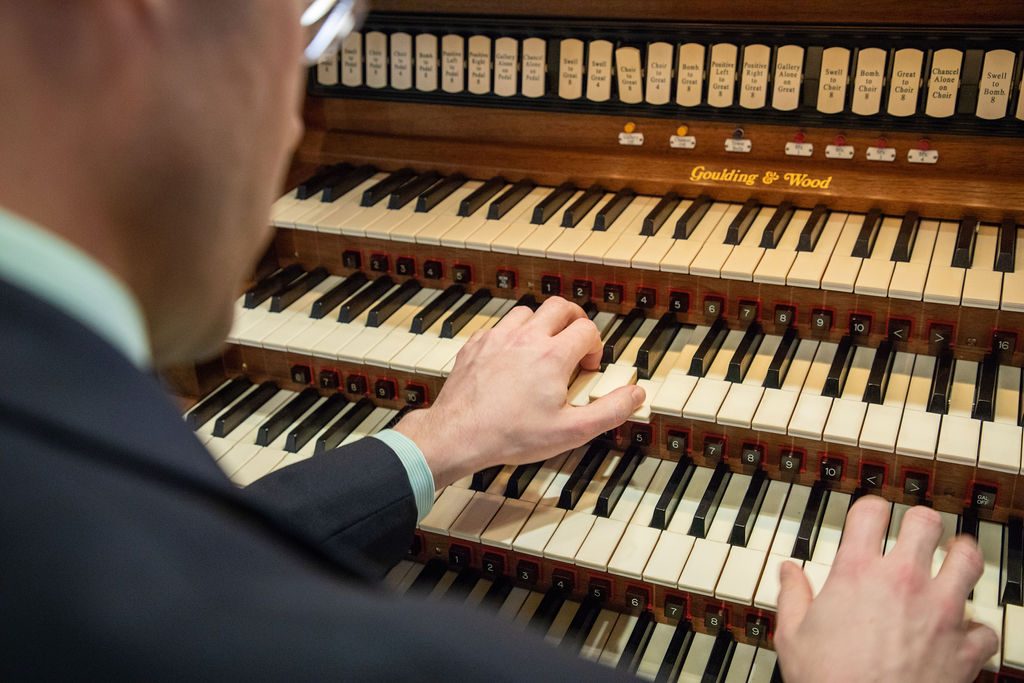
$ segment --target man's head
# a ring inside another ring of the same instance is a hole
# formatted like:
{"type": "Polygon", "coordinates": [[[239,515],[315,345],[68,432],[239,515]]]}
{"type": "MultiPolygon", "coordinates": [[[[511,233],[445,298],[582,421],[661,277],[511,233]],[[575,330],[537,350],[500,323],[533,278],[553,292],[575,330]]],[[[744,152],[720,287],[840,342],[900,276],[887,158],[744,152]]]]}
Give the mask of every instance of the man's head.
{"type": "Polygon", "coordinates": [[[216,351],[228,330],[236,291],[270,238],[267,211],[280,185],[289,156],[300,135],[301,57],[304,35],[299,25],[302,0],[0,0],[0,90],[5,96],[0,112],[0,204],[41,224],[81,247],[127,283],[144,309],[157,365],[188,361],[216,351]]]}

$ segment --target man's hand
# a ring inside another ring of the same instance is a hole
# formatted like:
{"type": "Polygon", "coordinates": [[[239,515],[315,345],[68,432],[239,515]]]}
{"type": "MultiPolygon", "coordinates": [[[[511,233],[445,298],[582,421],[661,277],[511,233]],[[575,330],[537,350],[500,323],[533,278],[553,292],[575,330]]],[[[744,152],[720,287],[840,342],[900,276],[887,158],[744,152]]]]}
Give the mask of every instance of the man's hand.
{"type": "Polygon", "coordinates": [[[644,400],[644,390],[635,386],[623,387],[586,406],[576,407],[567,404],[567,388],[576,368],[598,369],[602,350],[599,332],[580,307],[558,297],[547,299],[535,313],[525,307],[514,308],[492,329],[475,333],[460,351],[453,370],[431,408],[410,413],[395,428],[419,445],[433,473],[437,488],[491,465],[536,462],[585,443],[601,433],[621,425],[644,400]]]}
{"type": "Polygon", "coordinates": [[[972,680],[988,658],[998,651],[998,637],[989,627],[965,619],[965,601],[984,570],[983,558],[973,540],[959,536],[951,544],[938,575],[931,578],[932,561],[942,530],[939,514],[929,508],[915,507],[905,513],[896,545],[884,558],[881,551],[889,521],[889,503],[870,495],[857,502],[849,511],[842,541],[827,581],[816,599],[800,567],[787,561],[782,567],[775,644],[786,683],[833,681],[899,681],[903,683],[972,680]]]}

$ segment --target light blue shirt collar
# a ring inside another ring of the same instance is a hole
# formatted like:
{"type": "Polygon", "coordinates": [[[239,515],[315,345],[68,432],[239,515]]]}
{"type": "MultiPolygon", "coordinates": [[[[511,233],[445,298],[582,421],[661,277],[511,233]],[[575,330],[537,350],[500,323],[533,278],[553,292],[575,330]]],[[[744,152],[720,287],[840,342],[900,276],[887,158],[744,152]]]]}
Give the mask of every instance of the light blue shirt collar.
{"type": "Polygon", "coordinates": [[[111,344],[140,369],[148,369],[152,362],[151,351],[141,308],[127,286],[91,257],[70,243],[22,218],[0,208],[0,277],[46,302],[79,321],[111,344]]]}

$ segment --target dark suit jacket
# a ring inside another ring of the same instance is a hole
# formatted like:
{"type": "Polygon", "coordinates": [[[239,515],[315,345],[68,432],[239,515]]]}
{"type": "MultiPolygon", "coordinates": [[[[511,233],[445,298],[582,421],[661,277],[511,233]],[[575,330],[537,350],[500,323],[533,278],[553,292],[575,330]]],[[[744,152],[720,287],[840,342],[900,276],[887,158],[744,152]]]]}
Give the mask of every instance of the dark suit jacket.
{"type": "Polygon", "coordinates": [[[400,559],[415,527],[415,505],[405,471],[392,451],[372,438],[280,471],[240,492],[232,486],[187,427],[157,381],[136,370],[109,345],[74,320],[0,280],[0,680],[395,680],[399,679],[460,680],[604,679],[613,673],[562,655],[536,638],[459,607],[391,596],[373,585],[382,568],[400,559]]]}

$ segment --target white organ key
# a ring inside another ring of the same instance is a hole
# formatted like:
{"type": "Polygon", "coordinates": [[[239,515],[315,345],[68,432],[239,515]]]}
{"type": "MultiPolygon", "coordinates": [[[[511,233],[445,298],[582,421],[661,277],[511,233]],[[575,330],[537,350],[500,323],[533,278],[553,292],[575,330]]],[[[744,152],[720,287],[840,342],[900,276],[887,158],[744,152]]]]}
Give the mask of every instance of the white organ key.
{"type": "MultiPolygon", "coordinates": [[[[1018,311],[1024,311],[1024,268],[1017,266],[1014,272],[1004,274],[1003,292],[1000,306],[1001,310],[1018,311]]],[[[1015,264],[1024,264],[1024,239],[1020,239],[1019,232],[1015,244],[1015,264]]]]}
{"type": "Polygon", "coordinates": [[[651,404],[651,412],[681,417],[686,402],[697,382],[697,378],[688,374],[689,364],[701,341],[711,328],[707,326],[697,326],[691,334],[685,346],[678,356],[675,366],[670,370],[651,404]]]}
{"type": "Polygon", "coordinates": [[[254,443],[258,427],[281,408],[288,401],[297,396],[296,392],[281,390],[275,394],[230,432],[221,437],[213,436],[214,427],[220,415],[224,415],[228,411],[237,403],[256,390],[258,385],[254,385],[251,391],[245,392],[227,408],[204,425],[201,433],[209,434],[210,438],[206,445],[216,460],[223,456],[232,445],[239,443],[254,443]]]}
{"type": "Polygon", "coordinates": [[[386,575],[384,581],[385,585],[392,590],[396,589],[416,563],[406,560],[400,560],[386,575]]]}
{"type": "Polygon", "coordinates": [[[395,285],[390,287],[373,303],[356,318],[346,323],[335,322],[331,331],[313,345],[312,351],[315,356],[336,360],[339,350],[344,348],[357,335],[366,329],[366,323],[371,310],[398,287],[395,285]]]}
{"type": "Polygon", "coordinates": [[[530,621],[543,599],[544,594],[536,591],[530,591],[523,602],[521,607],[515,617],[512,623],[523,629],[527,628],[530,621]]]}
{"type": "Polygon", "coordinates": [[[725,279],[752,281],[753,274],[766,250],[760,247],[761,236],[766,226],[774,213],[774,209],[769,207],[761,207],[740,243],[732,247],[730,252],[721,267],[720,276],[725,279]]]}
{"type": "Polygon", "coordinates": [[[772,676],[776,665],[777,656],[774,651],[763,648],[759,648],[755,656],[753,665],[748,679],[748,683],[768,683],[772,680],[772,676]]]}
{"type": "Polygon", "coordinates": [[[742,383],[732,384],[717,414],[717,422],[722,425],[739,426],[750,428],[753,418],[764,392],[763,383],[773,357],[777,350],[782,338],[777,335],[766,335],[748,369],[742,383]]]}
{"type": "Polygon", "coordinates": [[[952,513],[940,511],[939,513],[942,525],[942,531],[937,548],[933,557],[932,568],[932,577],[934,578],[938,573],[946,556],[948,545],[957,534],[958,516],[952,513]]]}
{"type": "MultiPolygon", "coordinates": [[[[575,251],[589,238],[596,213],[615,195],[607,192],[586,214],[574,228],[563,228],[561,233],[545,250],[544,254],[539,254],[550,258],[565,260],[573,260],[575,251]]],[[[520,247],[520,253],[530,254],[529,250],[520,247]]]]}
{"type": "Polygon", "coordinates": [[[817,597],[827,580],[831,569],[831,565],[810,561],[806,561],[803,566],[804,573],[811,587],[813,596],[817,597]]]}
{"type": "Polygon", "coordinates": [[[817,541],[811,558],[812,562],[827,565],[831,565],[837,553],[851,499],[849,494],[833,491],[829,495],[825,510],[818,533],[817,541]]]}
{"type": "Polygon", "coordinates": [[[686,534],[677,533],[670,531],[662,531],[657,543],[643,572],[643,580],[676,589],[678,580],[691,550],[694,544],[695,538],[686,534]]]}
{"type": "Polygon", "coordinates": [[[471,297],[466,294],[461,297],[440,316],[429,329],[420,334],[413,334],[411,340],[398,352],[392,358],[389,362],[389,368],[414,373],[417,364],[436,344],[440,337],[444,322],[453,312],[457,310],[471,297]]]}
{"type": "Polygon", "coordinates": [[[719,409],[732,383],[725,381],[730,361],[744,335],[744,330],[734,330],[729,332],[710,367],[706,376],[699,379],[684,408],[682,415],[686,418],[714,422],[719,409]]]}
{"type": "Polygon", "coordinates": [[[483,307],[453,338],[439,339],[436,345],[416,363],[416,373],[441,376],[443,368],[453,359],[462,347],[476,331],[489,329],[514,305],[515,301],[507,299],[492,298],[483,307]]]}
{"type": "MultiPolygon", "coordinates": [[[[603,231],[592,231],[584,243],[574,252],[574,261],[599,264],[608,262],[608,256],[621,237],[628,234],[638,236],[642,226],[644,218],[658,201],[652,197],[635,197],[630,204],[610,227],[603,231]]],[[[619,258],[611,258],[615,263],[628,266],[632,252],[619,258]]]]}
{"type": "Polygon", "coordinates": [[[1019,473],[1021,468],[1022,436],[1022,429],[1017,423],[1021,389],[1021,369],[1010,366],[999,366],[994,416],[994,421],[982,423],[978,465],[983,468],[1015,474],[1019,473]]]}
{"type": "Polygon", "coordinates": [[[1002,647],[1002,662],[1004,666],[1024,670],[1024,607],[1008,603],[1005,607],[1005,622],[1003,630],[1002,647]]]}
{"type": "Polygon", "coordinates": [[[422,213],[417,214],[416,210],[417,204],[417,199],[413,199],[399,209],[391,209],[386,206],[390,200],[385,198],[378,206],[383,206],[386,210],[380,212],[374,217],[369,217],[362,227],[361,231],[365,237],[376,239],[391,239],[391,233],[408,221],[413,219],[422,213]]]}
{"type": "Polygon", "coordinates": [[[971,267],[966,271],[962,293],[962,305],[993,309],[999,309],[1003,279],[1003,272],[993,270],[997,250],[999,229],[998,225],[982,223],[978,226],[975,242],[975,249],[971,267]]]}
{"type": "Polygon", "coordinates": [[[801,232],[811,214],[810,211],[801,209],[794,212],[789,223],[785,228],[781,238],[774,249],[766,249],[753,274],[753,282],[770,284],[785,285],[794,263],[800,253],[797,249],[801,232]]]}
{"type": "Polygon", "coordinates": [[[628,524],[607,564],[607,571],[620,576],[641,580],[649,559],[653,553],[661,534],[660,530],[636,524],[628,524]]]}
{"type": "Polygon", "coordinates": [[[744,643],[736,643],[731,661],[723,683],[746,683],[757,649],[757,648],[751,645],[744,643]]]}
{"type": "Polygon", "coordinates": [[[500,548],[511,549],[513,543],[532,513],[535,507],[535,503],[519,499],[506,498],[480,537],[480,543],[500,548]]]}
{"type": "Polygon", "coordinates": [[[981,577],[974,588],[972,602],[979,606],[998,607],[1001,584],[1001,577],[1003,533],[1002,525],[986,521],[979,521],[978,545],[984,559],[984,569],[981,577]]]}
{"type": "Polygon", "coordinates": [[[635,268],[651,270],[660,270],[661,261],[677,241],[673,238],[678,220],[692,204],[691,200],[682,199],[654,236],[646,237],[635,235],[624,236],[616,243],[615,252],[624,254],[633,249],[629,263],[610,263],[610,265],[629,265],[635,268]],[[630,241],[629,247],[624,243],[630,241]]]}
{"type": "MultiPolygon", "coordinates": [[[[369,363],[368,359],[390,335],[395,334],[407,335],[412,319],[418,311],[437,295],[436,290],[423,289],[418,292],[376,328],[367,327],[360,332],[347,344],[338,350],[337,355],[339,360],[356,363],[369,363]]],[[[385,366],[390,357],[385,360],[374,364],[385,366]]]]}
{"type": "Polygon", "coordinates": [[[583,643],[578,654],[582,659],[597,662],[619,618],[619,614],[609,609],[602,609],[583,643]]]}
{"type": "Polygon", "coordinates": [[[793,562],[799,566],[801,563],[785,555],[769,554],[766,559],[756,591],[753,604],[758,608],[776,610],[780,588],[780,572],[782,564],[788,561],[793,562]]]}
{"type": "Polygon", "coordinates": [[[688,534],[699,503],[711,480],[714,470],[707,467],[696,467],[685,489],[675,512],[668,524],[667,531],[683,534],[688,534]]]}
{"type": "Polygon", "coordinates": [[[744,547],[734,546],[730,550],[726,561],[715,589],[714,597],[724,600],[728,600],[742,604],[752,604],[763,569],[768,558],[768,551],[744,547]]]}
{"type": "Polygon", "coordinates": [[[909,385],[899,433],[896,444],[896,454],[934,459],[937,444],[941,415],[927,412],[927,406],[935,365],[935,358],[927,355],[918,355],[915,359],[914,366],[909,385]]]}
{"type": "Polygon", "coordinates": [[[425,531],[448,535],[448,529],[463,511],[475,494],[472,490],[450,486],[444,490],[440,497],[436,500],[431,510],[419,524],[419,528],[425,531]]]}
{"type": "MultiPolygon", "coordinates": [[[[515,253],[541,257],[545,256],[547,250],[567,229],[562,226],[562,220],[566,209],[571,206],[582,196],[583,192],[578,190],[571,195],[567,201],[544,222],[539,224],[533,223],[531,214],[523,215],[503,233],[497,237],[492,245],[492,250],[504,253],[515,253]]],[[[554,188],[546,188],[545,197],[552,192],[554,188]]],[[[582,228],[583,222],[570,230],[578,230],[582,228]]]]}
{"type": "Polygon", "coordinates": [[[973,465],[977,462],[980,437],[981,421],[972,419],[971,414],[978,369],[978,362],[959,359],[955,361],[948,413],[942,417],[935,458],[942,461],[973,465]]]}
{"type": "Polygon", "coordinates": [[[512,547],[517,552],[523,552],[538,556],[542,556],[545,547],[558,527],[565,515],[565,510],[546,505],[537,505],[517,536],[512,547]]]}
{"type": "Polygon", "coordinates": [[[357,232],[372,207],[363,207],[361,204],[363,193],[390,175],[386,173],[378,173],[351,190],[334,202],[319,205],[301,213],[292,220],[290,225],[284,224],[287,220],[283,217],[278,227],[302,227],[306,229],[313,229],[320,233],[341,234],[357,232]]]}
{"type": "Polygon", "coordinates": [[[579,407],[587,405],[590,401],[590,396],[591,392],[601,380],[604,375],[598,371],[581,370],[568,389],[567,400],[568,404],[579,407]]]}
{"type": "Polygon", "coordinates": [[[545,636],[547,642],[557,646],[562,640],[572,620],[579,608],[579,603],[571,600],[566,600],[559,611],[548,630],[545,636]]]}
{"type": "MultiPolygon", "coordinates": [[[[441,290],[431,289],[426,291],[426,296],[421,299],[417,295],[416,299],[418,303],[414,304],[410,301],[409,307],[413,309],[402,325],[396,322],[393,328],[373,347],[367,350],[363,358],[363,362],[374,366],[387,368],[394,357],[419,336],[410,331],[411,321],[415,316],[442,294],[441,290]]],[[[363,349],[355,349],[361,352],[363,349]]],[[[403,306],[403,310],[407,307],[403,306]]]]}
{"type": "Polygon", "coordinates": [[[481,536],[493,519],[504,500],[503,496],[479,492],[477,491],[467,504],[459,516],[448,529],[451,537],[481,543],[481,536]]]}
{"type": "Polygon", "coordinates": [[[826,441],[856,446],[861,432],[868,405],[863,398],[876,350],[862,345],[855,350],[841,397],[834,400],[826,422],[823,436],[826,441]]]}
{"type": "Polygon", "coordinates": [[[802,519],[803,514],[810,496],[811,487],[795,484],[790,487],[789,495],[787,499],[780,518],[777,530],[770,549],[770,554],[790,557],[793,549],[802,519]]]}
{"type": "Polygon", "coordinates": [[[781,434],[785,434],[790,422],[802,388],[818,349],[818,342],[806,339],[800,341],[784,380],[781,389],[766,389],[752,420],[752,429],[781,434]]]}
{"type": "Polygon", "coordinates": [[[882,404],[872,404],[867,407],[859,443],[862,448],[870,448],[886,452],[894,452],[895,450],[904,408],[904,404],[910,383],[914,364],[914,355],[906,352],[897,352],[893,362],[885,395],[882,404]]]}
{"type": "Polygon", "coordinates": [[[644,321],[620,355],[619,360],[609,366],[601,374],[600,378],[591,390],[589,395],[591,400],[596,400],[621,387],[636,383],[637,376],[636,359],[638,351],[657,323],[656,319],[651,318],[644,321]]]}
{"type": "Polygon", "coordinates": [[[622,653],[639,618],[639,615],[621,614],[613,626],[598,660],[600,664],[611,667],[616,666],[622,653]]]}
{"type": "Polygon", "coordinates": [[[892,277],[889,286],[888,297],[896,298],[920,301],[923,296],[928,271],[931,261],[935,242],[937,238],[939,223],[933,220],[920,220],[917,232],[909,262],[899,262],[895,264],[892,277]]]}
{"type": "MultiPolygon", "coordinates": [[[[685,274],[690,272],[691,265],[705,244],[710,244],[713,240],[718,239],[718,247],[723,246],[725,232],[729,224],[739,211],[741,205],[715,202],[710,208],[687,239],[672,239],[673,243],[660,262],[659,270],[685,274]]],[[[720,255],[718,250],[710,249],[708,258],[711,259],[711,252],[720,255]]],[[[709,263],[709,269],[714,265],[709,263]]]]}
{"type": "Polygon", "coordinates": [[[679,579],[678,586],[682,589],[707,595],[713,595],[730,550],[728,539],[735,520],[736,513],[750,481],[750,476],[734,474],[728,485],[707,537],[696,540],[679,579]]]}
{"type": "Polygon", "coordinates": [[[688,273],[718,278],[722,276],[721,271],[724,264],[733,250],[733,246],[725,242],[728,229],[733,220],[741,209],[741,205],[731,205],[726,211],[690,264],[688,273]]]}
{"type": "Polygon", "coordinates": [[[395,587],[395,592],[400,595],[408,592],[415,580],[425,568],[425,565],[417,563],[413,563],[413,565],[395,587]]]}
{"type": "Polygon", "coordinates": [[[924,301],[935,303],[960,304],[965,276],[965,269],[951,267],[957,234],[958,224],[950,222],[940,222],[939,227],[929,271],[924,290],[924,301]]]}
{"type": "Polygon", "coordinates": [[[888,216],[882,219],[870,257],[863,260],[854,287],[855,293],[860,294],[879,296],[886,296],[888,291],[895,264],[890,258],[899,233],[901,222],[899,218],[888,216]]]}
{"type": "Polygon", "coordinates": [[[644,457],[635,470],[610,515],[611,519],[626,522],[630,522],[641,503],[661,463],[666,462],[654,457],[644,457]]]}
{"type": "Polygon", "coordinates": [[[662,492],[667,485],[676,466],[674,461],[646,458],[644,464],[649,460],[657,460],[657,467],[639,502],[629,520],[631,527],[650,528],[655,508],[662,492]]]}
{"type": "MultiPolygon", "coordinates": [[[[798,252],[791,268],[786,277],[786,284],[792,286],[800,286],[814,288],[824,287],[823,278],[829,265],[831,256],[836,249],[841,235],[844,231],[849,218],[849,214],[843,213],[831,213],[813,250],[808,252],[798,252]]],[[[857,235],[854,231],[854,240],[857,235]]]]}
{"type": "Polygon", "coordinates": [[[747,544],[747,548],[766,551],[770,550],[785,507],[791,486],[785,482],[773,480],[769,483],[747,544]]]}
{"type": "Polygon", "coordinates": [[[790,436],[800,436],[820,440],[823,435],[824,428],[833,399],[822,394],[825,381],[838,345],[828,342],[821,342],[793,412],[787,432],[790,436]]]}
{"type": "Polygon", "coordinates": [[[335,287],[345,281],[345,277],[329,276],[323,281],[293,303],[285,313],[289,314],[287,322],[267,333],[261,340],[261,345],[268,350],[287,351],[289,342],[316,322],[310,315],[314,302],[335,287]]]}
{"type": "Polygon", "coordinates": [[[476,181],[469,181],[454,192],[431,211],[415,215],[394,230],[390,236],[392,240],[422,244],[440,245],[442,238],[464,220],[478,217],[487,212],[487,203],[478,208],[471,217],[463,217],[459,215],[460,204],[483,184],[476,181]]]}
{"type": "Polygon", "coordinates": [[[522,199],[500,219],[491,219],[486,217],[486,212],[483,207],[472,217],[463,220],[446,233],[441,239],[442,246],[461,248],[468,248],[489,251],[494,239],[520,218],[528,218],[533,209],[550,191],[546,188],[534,188],[527,196],[522,199]]]}
{"type": "Polygon", "coordinates": [[[636,673],[638,678],[651,681],[655,680],[665,655],[671,642],[675,629],[673,625],[665,623],[656,623],[639,662],[636,673]]]}
{"type": "Polygon", "coordinates": [[[478,608],[481,604],[494,583],[486,579],[479,579],[465,599],[463,603],[467,608],[478,608]]]}
{"type": "Polygon", "coordinates": [[[852,255],[860,229],[865,219],[864,214],[849,214],[842,229],[826,268],[821,278],[821,287],[827,290],[853,292],[856,283],[863,259],[852,255]]]}
{"type": "Polygon", "coordinates": [[[888,530],[883,549],[884,554],[890,553],[897,541],[903,518],[906,513],[912,506],[900,503],[895,503],[892,508],[888,530]]]}
{"type": "Polygon", "coordinates": [[[527,589],[520,587],[516,587],[511,590],[497,613],[498,619],[508,622],[512,622],[532,592],[527,589]]]}
{"type": "Polygon", "coordinates": [[[575,555],[575,564],[601,571],[608,571],[611,558],[627,527],[627,523],[622,521],[609,518],[597,517],[594,522],[584,541],[575,555]]]}

